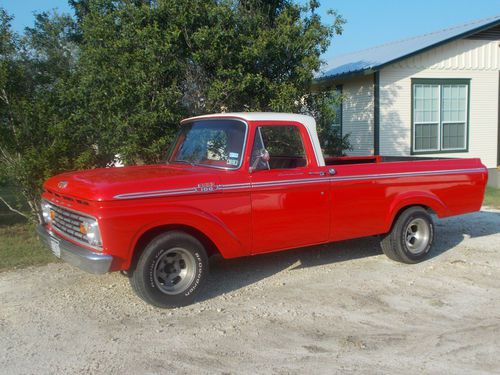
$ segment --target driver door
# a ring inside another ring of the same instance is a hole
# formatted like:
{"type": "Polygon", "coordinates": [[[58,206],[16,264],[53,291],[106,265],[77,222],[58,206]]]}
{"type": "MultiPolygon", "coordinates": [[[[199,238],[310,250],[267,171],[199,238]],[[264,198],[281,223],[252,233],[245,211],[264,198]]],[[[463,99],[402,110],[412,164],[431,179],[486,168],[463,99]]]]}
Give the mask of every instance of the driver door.
{"type": "Polygon", "coordinates": [[[330,197],[330,188],[328,178],[324,172],[314,165],[315,161],[310,160],[307,156],[306,149],[311,156],[312,146],[309,142],[307,132],[303,126],[286,124],[282,125],[260,125],[255,132],[250,163],[252,218],[252,250],[254,254],[327,242],[329,235],[330,213],[329,205],[330,197]]]}

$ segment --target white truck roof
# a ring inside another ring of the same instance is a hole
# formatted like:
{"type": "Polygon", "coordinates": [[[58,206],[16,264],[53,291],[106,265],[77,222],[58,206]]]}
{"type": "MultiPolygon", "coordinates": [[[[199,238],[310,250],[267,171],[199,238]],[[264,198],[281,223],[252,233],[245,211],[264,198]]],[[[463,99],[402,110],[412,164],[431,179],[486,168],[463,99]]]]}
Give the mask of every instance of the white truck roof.
{"type": "Polygon", "coordinates": [[[304,125],[310,137],[316,159],[318,166],[325,166],[324,159],[320,145],[317,133],[316,123],[314,118],[310,116],[300,114],[288,113],[266,112],[234,112],[230,113],[220,113],[204,115],[189,118],[182,121],[183,123],[194,120],[208,118],[240,118],[249,121],[291,121],[298,122],[304,125]]]}

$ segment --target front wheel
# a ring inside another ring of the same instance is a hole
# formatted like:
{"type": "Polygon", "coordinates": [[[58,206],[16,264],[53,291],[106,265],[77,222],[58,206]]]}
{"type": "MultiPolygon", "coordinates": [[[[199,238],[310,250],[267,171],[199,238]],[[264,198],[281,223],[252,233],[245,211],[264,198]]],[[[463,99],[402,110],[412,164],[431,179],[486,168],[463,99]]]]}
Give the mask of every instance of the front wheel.
{"type": "Polygon", "coordinates": [[[144,249],[130,275],[130,282],[133,289],[139,297],[148,303],[161,308],[178,307],[191,304],[205,280],[208,273],[208,257],[202,244],[195,238],[185,233],[177,231],[173,231],[156,236],[144,249]]]}
{"type": "Polygon", "coordinates": [[[395,222],[391,231],[382,238],[381,243],[382,250],[390,259],[405,263],[417,263],[423,260],[427,257],[432,245],[434,237],[434,227],[432,218],[426,210],[421,207],[410,207],[401,213],[395,222]]]}

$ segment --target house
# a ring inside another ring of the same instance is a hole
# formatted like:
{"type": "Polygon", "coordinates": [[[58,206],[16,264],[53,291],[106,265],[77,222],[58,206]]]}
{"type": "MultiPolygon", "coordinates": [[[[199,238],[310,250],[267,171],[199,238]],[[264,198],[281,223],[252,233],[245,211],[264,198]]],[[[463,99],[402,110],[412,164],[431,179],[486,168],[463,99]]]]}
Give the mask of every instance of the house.
{"type": "Polygon", "coordinates": [[[500,16],[474,21],[466,24],[336,57],[329,62],[327,70],[317,77],[313,86],[315,90],[339,90],[343,99],[336,125],[344,135],[349,133],[353,149],[347,154],[356,155],[371,155],[451,157],[479,157],[490,170],[489,184],[500,188],[500,102],[499,98],[500,82],[500,16]]]}

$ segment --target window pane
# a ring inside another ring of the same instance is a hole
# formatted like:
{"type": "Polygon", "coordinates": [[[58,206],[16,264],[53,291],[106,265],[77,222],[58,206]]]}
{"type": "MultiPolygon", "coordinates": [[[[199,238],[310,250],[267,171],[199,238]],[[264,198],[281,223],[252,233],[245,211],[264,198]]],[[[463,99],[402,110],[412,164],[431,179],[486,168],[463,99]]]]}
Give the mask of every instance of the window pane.
{"type": "Polygon", "coordinates": [[[466,85],[442,85],[442,122],[465,122],[466,118],[466,85]]]}
{"type": "Polygon", "coordinates": [[[450,150],[461,150],[465,149],[467,141],[467,110],[468,88],[468,84],[448,84],[443,79],[443,84],[414,84],[413,89],[413,96],[414,100],[412,104],[414,113],[413,123],[414,129],[414,150],[419,151],[450,150]]]}
{"type": "Polygon", "coordinates": [[[443,123],[443,149],[465,149],[465,123],[443,123]]]}
{"type": "Polygon", "coordinates": [[[342,119],[342,92],[340,88],[336,88],[334,92],[336,101],[333,106],[333,108],[335,112],[335,117],[333,121],[332,126],[333,130],[337,132],[338,135],[341,135],[342,119]]]}
{"type": "Polygon", "coordinates": [[[438,150],[438,124],[436,123],[434,124],[415,124],[415,151],[422,150],[438,150]]]}
{"type": "Polygon", "coordinates": [[[241,162],[245,137],[246,125],[239,121],[222,119],[220,120],[204,120],[196,121],[182,126],[178,138],[174,151],[169,160],[174,163],[178,162],[189,163],[228,168],[237,168],[241,162]]]}
{"type": "Polygon", "coordinates": [[[286,169],[306,166],[305,152],[299,128],[295,126],[263,126],[258,128],[260,129],[264,146],[269,153],[270,157],[269,163],[270,169],[286,169]]]}
{"type": "Polygon", "coordinates": [[[416,84],[414,87],[414,122],[437,122],[439,114],[439,85],[433,85],[416,84]]]}
{"type": "Polygon", "coordinates": [[[261,128],[257,128],[254,138],[254,141],[251,154],[251,158],[250,163],[252,171],[270,169],[269,164],[263,157],[265,150],[266,152],[264,145],[261,133],[261,128]]]}

